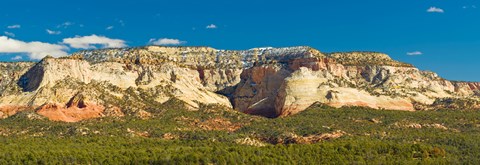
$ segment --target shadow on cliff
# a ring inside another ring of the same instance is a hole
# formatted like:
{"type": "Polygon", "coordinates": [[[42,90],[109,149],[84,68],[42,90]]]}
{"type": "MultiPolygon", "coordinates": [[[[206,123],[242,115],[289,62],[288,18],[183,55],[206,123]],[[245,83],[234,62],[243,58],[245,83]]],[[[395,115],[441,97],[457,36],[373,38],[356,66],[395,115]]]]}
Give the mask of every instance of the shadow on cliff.
{"type": "Polygon", "coordinates": [[[281,87],[283,86],[285,77],[290,77],[293,71],[288,67],[284,67],[289,63],[263,64],[256,63],[253,67],[243,70],[240,75],[241,81],[234,86],[229,87],[217,92],[217,93],[228,97],[234,109],[247,114],[271,118],[276,118],[280,116],[278,109],[282,109],[282,98],[278,96],[280,91],[285,89],[281,87]]]}
{"type": "Polygon", "coordinates": [[[45,72],[43,65],[44,61],[42,60],[31,68],[24,74],[20,77],[17,83],[17,85],[18,85],[22,88],[23,92],[31,92],[37,90],[42,82],[44,75],[44,70],[45,72]]]}

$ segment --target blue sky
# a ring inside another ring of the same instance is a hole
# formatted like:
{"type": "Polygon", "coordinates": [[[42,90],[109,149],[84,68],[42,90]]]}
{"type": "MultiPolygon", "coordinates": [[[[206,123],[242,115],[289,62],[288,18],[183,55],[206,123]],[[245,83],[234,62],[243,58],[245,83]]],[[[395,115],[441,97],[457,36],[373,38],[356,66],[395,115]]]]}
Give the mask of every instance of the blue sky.
{"type": "Polygon", "coordinates": [[[156,0],[114,1],[89,0],[75,1],[7,0],[0,3],[0,60],[7,61],[39,59],[46,54],[64,55],[82,49],[109,47],[136,46],[151,44],[163,44],[191,46],[209,46],[219,49],[245,49],[268,46],[279,47],[305,45],[316,48],[323,52],[344,51],[372,51],[385,52],[395,59],[413,64],[421,69],[434,71],[443,77],[452,80],[480,81],[480,12],[480,0],[337,0],[333,1],[319,0],[302,0],[290,1],[268,0],[245,0],[241,1],[215,0],[206,1],[182,0],[170,1],[156,0]]]}

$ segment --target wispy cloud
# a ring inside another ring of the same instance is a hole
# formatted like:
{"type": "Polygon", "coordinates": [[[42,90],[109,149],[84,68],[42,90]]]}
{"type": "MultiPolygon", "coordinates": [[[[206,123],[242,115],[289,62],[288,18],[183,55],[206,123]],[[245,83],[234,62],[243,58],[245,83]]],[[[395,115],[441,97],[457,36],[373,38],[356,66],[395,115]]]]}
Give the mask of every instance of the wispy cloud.
{"type": "Polygon", "coordinates": [[[82,49],[96,49],[98,44],[99,46],[100,44],[101,48],[117,48],[124,47],[128,46],[126,45],[124,40],[117,39],[113,39],[103,36],[92,35],[88,36],[77,36],[73,38],[65,38],[62,43],[67,44],[71,47],[73,48],[82,49]]]}
{"type": "Polygon", "coordinates": [[[444,13],[444,10],[440,8],[434,7],[429,7],[431,8],[427,9],[427,12],[434,13],[444,13]]]}
{"type": "Polygon", "coordinates": [[[6,36],[0,36],[0,49],[0,53],[27,53],[30,59],[41,59],[46,56],[49,55],[56,57],[64,56],[68,55],[67,51],[68,49],[69,48],[63,45],[46,43],[37,41],[27,42],[13,39],[9,38],[6,36]]]}
{"type": "Polygon", "coordinates": [[[23,59],[23,57],[21,56],[15,56],[11,58],[11,60],[15,60],[15,61],[23,59]]]}
{"type": "Polygon", "coordinates": [[[69,22],[65,22],[56,26],[58,27],[56,28],[68,28],[68,27],[73,25],[75,23],[69,22]]]}
{"type": "Polygon", "coordinates": [[[185,42],[187,41],[182,41],[178,39],[160,38],[162,39],[150,39],[149,43],[155,45],[179,45],[187,43],[185,42]]]}
{"type": "Polygon", "coordinates": [[[474,9],[478,8],[477,7],[476,5],[473,5],[469,6],[464,6],[461,8],[466,9],[471,9],[469,8],[474,9]]]}
{"type": "Polygon", "coordinates": [[[208,29],[215,29],[218,27],[214,24],[211,24],[205,27],[208,29]]]}
{"type": "Polygon", "coordinates": [[[416,51],[412,52],[407,52],[407,55],[411,56],[422,55],[423,55],[423,53],[419,51],[416,51]]]}
{"type": "Polygon", "coordinates": [[[47,29],[46,28],[46,32],[51,35],[57,35],[61,34],[61,31],[55,31],[47,29]]]}
{"type": "Polygon", "coordinates": [[[21,28],[21,25],[17,24],[13,25],[7,26],[8,29],[16,29],[21,28]]]}
{"type": "Polygon", "coordinates": [[[107,29],[105,30],[111,30],[115,27],[113,26],[109,26],[105,28],[107,29]]]}
{"type": "Polygon", "coordinates": [[[4,34],[11,37],[15,37],[16,35],[14,33],[10,32],[4,31],[4,34]]]}

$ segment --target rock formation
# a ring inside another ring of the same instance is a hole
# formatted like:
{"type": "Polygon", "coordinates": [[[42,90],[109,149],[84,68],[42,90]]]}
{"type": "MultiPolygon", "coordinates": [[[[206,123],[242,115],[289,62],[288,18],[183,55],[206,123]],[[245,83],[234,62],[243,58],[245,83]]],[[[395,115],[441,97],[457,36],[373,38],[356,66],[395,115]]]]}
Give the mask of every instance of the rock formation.
{"type": "Polygon", "coordinates": [[[148,117],[164,104],[172,100],[179,101],[187,108],[195,110],[203,105],[215,104],[247,113],[269,117],[287,116],[300,112],[315,103],[321,103],[336,107],[347,106],[366,106],[370,108],[414,111],[414,110],[452,107],[444,102],[467,104],[469,108],[478,108],[480,83],[454,82],[443,79],[434,73],[419,70],[411,65],[393,60],[386,54],[370,52],[323,53],[310,47],[258,48],[240,51],[218,50],[207,47],[177,47],[145,46],[147,47],[92,50],[79,51],[68,57],[58,58],[47,57],[37,63],[20,62],[16,63],[0,63],[0,117],[4,118],[24,110],[32,110],[52,120],[74,122],[95,117],[132,115],[143,117],[148,117]]]}

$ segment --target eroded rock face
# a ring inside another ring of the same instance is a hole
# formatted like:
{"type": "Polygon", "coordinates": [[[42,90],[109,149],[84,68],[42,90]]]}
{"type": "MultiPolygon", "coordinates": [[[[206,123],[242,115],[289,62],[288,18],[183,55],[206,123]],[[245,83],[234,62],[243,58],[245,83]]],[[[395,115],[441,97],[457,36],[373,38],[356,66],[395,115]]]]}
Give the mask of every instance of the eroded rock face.
{"type": "Polygon", "coordinates": [[[6,105],[4,106],[0,106],[0,119],[3,119],[13,115],[17,113],[18,112],[26,110],[30,109],[28,108],[30,107],[20,106],[14,106],[10,105],[6,105]]]}
{"type": "Polygon", "coordinates": [[[459,107],[477,107],[463,104],[476,104],[480,95],[478,83],[451,82],[443,79],[434,73],[421,71],[411,65],[395,61],[385,54],[372,52],[357,52],[324,54],[319,51],[309,47],[269,48],[258,48],[240,51],[218,50],[207,47],[174,47],[149,46],[145,47],[80,51],[66,58],[56,58],[48,57],[37,63],[0,63],[0,117],[7,117],[26,109],[32,109],[52,120],[72,122],[105,116],[116,116],[133,115],[142,118],[149,118],[164,105],[173,101],[194,111],[204,104],[215,104],[247,113],[269,117],[288,116],[302,111],[313,104],[318,102],[337,107],[346,106],[365,106],[378,109],[411,110],[447,106],[448,98],[454,98],[459,107]],[[463,98],[472,101],[462,102],[463,98]]]}
{"type": "Polygon", "coordinates": [[[77,122],[86,119],[90,119],[95,118],[102,117],[102,112],[103,112],[105,108],[103,106],[94,104],[95,103],[86,103],[80,107],[78,106],[67,106],[54,103],[50,103],[40,107],[37,113],[46,117],[51,120],[56,121],[73,122],[77,122]]]}
{"type": "MultiPolygon", "coordinates": [[[[437,108],[450,108],[445,104],[440,104],[442,98],[479,99],[475,95],[477,88],[476,83],[466,84],[451,82],[441,78],[434,73],[421,71],[408,64],[395,61],[384,54],[367,52],[354,52],[350,53],[338,53],[330,54],[323,58],[306,58],[292,59],[287,63],[275,65],[275,72],[268,74],[271,76],[263,76],[262,72],[254,74],[258,70],[266,71],[273,67],[269,64],[255,66],[244,71],[248,76],[243,76],[233,100],[235,109],[252,114],[259,114],[270,117],[287,116],[300,112],[317,102],[323,103],[334,107],[351,106],[361,106],[382,109],[413,111],[419,109],[429,109],[418,105],[431,105],[437,108]],[[276,73],[282,73],[281,78],[275,77],[276,73]],[[270,86],[265,84],[275,84],[270,86]]],[[[476,101],[468,101],[464,104],[476,104],[476,101]]],[[[461,105],[459,107],[479,107],[461,105]]]]}
{"type": "Polygon", "coordinates": [[[271,66],[259,67],[254,67],[250,69],[245,70],[241,75],[242,81],[237,87],[234,93],[233,98],[233,104],[236,109],[246,113],[263,116],[270,117],[277,117],[276,113],[271,109],[275,109],[275,97],[278,93],[278,89],[280,88],[283,83],[284,79],[289,76],[290,72],[287,71],[278,66],[270,65],[271,66]]]}
{"type": "Polygon", "coordinates": [[[20,111],[31,109],[29,107],[23,104],[16,104],[22,101],[23,97],[17,97],[22,93],[22,89],[18,86],[16,84],[19,78],[32,67],[36,63],[30,62],[5,63],[0,63],[0,119],[6,118],[15,114],[20,111]]]}
{"type": "Polygon", "coordinates": [[[48,103],[40,107],[37,111],[37,113],[46,117],[51,120],[56,121],[73,122],[77,122],[85,119],[89,119],[96,118],[104,116],[103,112],[105,111],[105,107],[96,103],[92,102],[82,93],[78,93],[68,101],[66,105],[62,105],[57,103],[48,103]]]}
{"type": "Polygon", "coordinates": [[[465,95],[469,95],[474,94],[472,95],[480,96],[480,83],[478,82],[452,82],[455,87],[455,92],[460,93],[465,95]]]}

